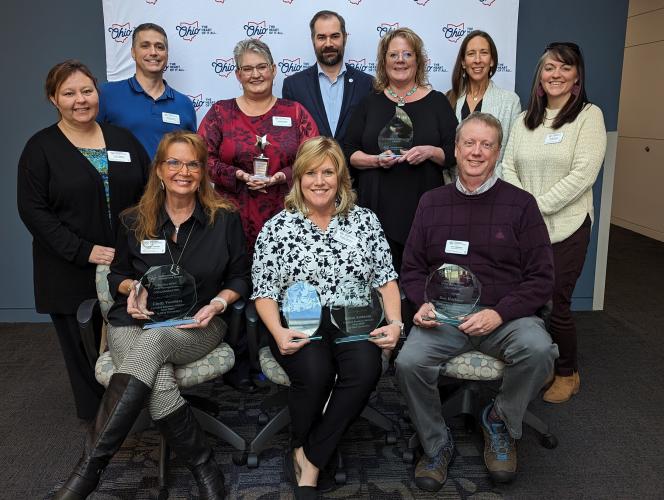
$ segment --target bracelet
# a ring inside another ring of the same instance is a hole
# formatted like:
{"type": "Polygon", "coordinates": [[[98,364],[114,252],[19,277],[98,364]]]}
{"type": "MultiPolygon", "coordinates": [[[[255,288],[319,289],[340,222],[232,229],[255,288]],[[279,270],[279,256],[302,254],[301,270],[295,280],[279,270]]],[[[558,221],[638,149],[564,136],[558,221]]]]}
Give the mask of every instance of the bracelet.
{"type": "Polygon", "coordinates": [[[138,282],[136,280],[132,280],[132,281],[127,287],[127,295],[130,295],[132,290],[136,289],[135,288],[135,284],[138,282]]]}
{"type": "Polygon", "coordinates": [[[212,298],[210,302],[210,306],[211,305],[215,302],[218,302],[222,304],[223,305],[223,309],[220,311],[223,312],[227,309],[228,305],[228,303],[223,297],[217,296],[213,298],[212,298]]]}

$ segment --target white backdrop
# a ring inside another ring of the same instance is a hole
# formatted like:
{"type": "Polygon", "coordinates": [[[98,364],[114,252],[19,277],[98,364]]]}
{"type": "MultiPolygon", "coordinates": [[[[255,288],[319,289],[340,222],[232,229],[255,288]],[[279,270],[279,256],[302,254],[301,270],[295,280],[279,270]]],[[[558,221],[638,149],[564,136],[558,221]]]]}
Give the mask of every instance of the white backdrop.
{"type": "Polygon", "coordinates": [[[169,39],[169,62],[164,76],[171,86],[192,98],[200,121],[212,104],[219,99],[235,97],[242,92],[234,74],[233,46],[240,40],[247,38],[259,38],[268,44],[279,69],[273,92],[280,97],[283,77],[315,64],[308,23],[315,12],[324,8],[338,12],[345,18],[348,35],[345,61],[364,71],[374,74],[378,39],[386,32],[397,27],[410,27],[423,38],[428,55],[429,80],[435,89],[445,91],[450,88],[450,76],[461,40],[466,33],[475,29],[487,31],[495,39],[499,55],[498,71],[493,78],[497,85],[510,89],[514,88],[519,0],[328,0],[324,2],[303,0],[103,0],[107,70],[108,81],[130,78],[134,72],[134,64],[130,54],[131,34],[136,26],[145,22],[152,22],[164,27],[169,39]]]}

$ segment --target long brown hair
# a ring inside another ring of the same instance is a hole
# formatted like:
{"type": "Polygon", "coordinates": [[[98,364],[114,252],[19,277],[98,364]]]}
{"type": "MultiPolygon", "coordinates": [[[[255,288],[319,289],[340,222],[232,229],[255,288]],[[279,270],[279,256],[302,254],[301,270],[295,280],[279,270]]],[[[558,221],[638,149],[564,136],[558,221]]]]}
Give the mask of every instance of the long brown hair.
{"type": "Polygon", "coordinates": [[[426,66],[427,56],[422,39],[411,28],[403,27],[388,32],[380,39],[377,50],[376,73],[374,83],[374,90],[379,93],[384,91],[389,85],[389,79],[387,74],[386,63],[387,53],[390,42],[398,37],[405,39],[408,44],[411,45],[416,56],[417,68],[415,78],[415,83],[420,86],[427,86],[429,82],[427,77],[426,66]]]}
{"type": "Polygon", "coordinates": [[[453,109],[456,109],[456,104],[459,97],[463,94],[467,92],[467,76],[466,71],[463,67],[463,63],[467,46],[472,39],[479,36],[483,38],[488,42],[493,63],[488,74],[489,80],[495,73],[498,66],[498,55],[496,46],[491,36],[486,32],[479,30],[474,30],[467,34],[460,46],[451,77],[452,87],[446,94],[453,109]]]}
{"type": "Polygon", "coordinates": [[[159,144],[151,166],[149,177],[143,194],[138,204],[125,212],[135,217],[133,231],[137,240],[157,238],[157,223],[160,212],[165,202],[165,191],[161,186],[161,181],[157,173],[158,168],[167,158],[168,148],[175,143],[182,143],[190,145],[194,150],[197,160],[202,163],[200,184],[197,194],[198,201],[203,207],[208,219],[208,223],[212,226],[218,209],[233,211],[237,208],[229,201],[217,194],[211,183],[207,169],[207,147],[203,139],[197,134],[182,130],[178,130],[164,135],[159,144]]]}
{"type": "Polygon", "coordinates": [[[524,119],[524,123],[528,129],[533,130],[544,123],[548,99],[543,90],[538,92],[540,88],[540,79],[545,59],[549,56],[558,61],[571,66],[575,66],[577,70],[577,89],[562,107],[551,125],[552,129],[557,129],[566,123],[572,123],[589,102],[585,87],[585,70],[584,59],[579,46],[572,42],[552,42],[546,48],[538,62],[533,80],[527,109],[524,119]]]}

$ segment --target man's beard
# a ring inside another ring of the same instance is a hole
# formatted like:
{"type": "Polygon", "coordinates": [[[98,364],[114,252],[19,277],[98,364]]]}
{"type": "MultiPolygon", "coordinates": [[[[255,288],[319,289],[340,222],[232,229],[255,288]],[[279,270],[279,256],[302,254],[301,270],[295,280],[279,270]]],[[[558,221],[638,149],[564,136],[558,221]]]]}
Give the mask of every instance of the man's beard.
{"type": "Polygon", "coordinates": [[[317,52],[316,54],[318,62],[323,65],[329,66],[333,66],[339,63],[343,58],[344,53],[342,49],[337,51],[331,52],[317,52]]]}

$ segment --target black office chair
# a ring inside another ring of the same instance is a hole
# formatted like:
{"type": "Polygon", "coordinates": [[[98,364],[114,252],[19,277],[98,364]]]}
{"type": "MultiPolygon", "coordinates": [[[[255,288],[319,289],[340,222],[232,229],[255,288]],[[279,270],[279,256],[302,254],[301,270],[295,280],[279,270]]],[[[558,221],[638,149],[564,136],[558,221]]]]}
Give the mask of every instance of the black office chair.
{"type": "MultiPolygon", "coordinates": [[[[259,417],[259,424],[263,426],[248,446],[247,467],[258,467],[260,453],[265,449],[271,438],[290,424],[290,416],[287,403],[288,393],[287,389],[283,389],[268,397],[261,403],[261,413],[259,417]],[[274,408],[278,408],[277,413],[270,419],[267,412],[274,408]]],[[[274,358],[267,343],[267,339],[260,333],[266,330],[259,325],[260,320],[256,312],[255,306],[252,301],[246,308],[247,331],[250,355],[254,369],[262,371],[268,380],[281,387],[286,388],[291,384],[287,374],[274,358]]],[[[364,409],[361,416],[374,425],[385,431],[385,439],[387,444],[396,444],[400,436],[400,429],[398,425],[384,415],[372,405],[376,398],[374,393],[369,403],[364,409]]],[[[343,484],[347,481],[341,456],[339,455],[335,477],[336,484],[343,484]]],[[[383,372],[387,367],[388,359],[383,357],[383,372]]]]}
{"type": "MultiPolygon", "coordinates": [[[[108,312],[113,302],[109,292],[107,277],[110,267],[99,265],[96,272],[96,285],[98,298],[84,301],[77,310],[77,318],[84,347],[97,381],[106,387],[116,369],[105,345],[105,335],[99,332],[106,326],[108,312]]],[[[232,348],[223,340],[218,346],[205,356],[191,363],[174,367],[176,381],[180,388],[185,389],[219,377],[231,369],[234,363],[234,354],[232,348]]],[[[214,413],[217,405],[204,398],[182,394],[191,405],[193,413],[203,429],[210,434],[231,444],[238,452],[233,455],[233,462],[239,465],[244,464],[244,453],[246,449],[246,441],[231,428],[202,409],[211,409],[214,413]]],[[[237,339],[241,326],[245,303],[240,300],[231,305],[231,309],[225,316],[228,323],[228,340],[232,343],[237,339]]],[[[160,494],[158,498],[167,498],[166,470],[169,453],[167,444],[164,438],[160,436],[159,481],[160,494]]],[[[152,425],[148,410],[143,409],[131,432],[140,432],[152,425]]]]}
{"type": "MultiPolygon", "coordinates": [[[[453,358],[441,366],[438,385],[443,399],[442,404],[444,418],[449,418],[461,415],[465,416],[465,425],[467,430],[472,430],[475,422],[479,421],[479,417],[481,396],[486,393],[494,395],[498,392],[498,383],[502,378],[504,363],[497,359],[477,351],[470,351],[453,358]],[[444,395],[450,387],[454,390],[448,397],[444,395]]],[[[558,441],[547,424],[527,409],[523,421],[539,435],[541,445],[549,449],[553,449],[558,445],[558,441]]],[[[415,432],[408,442],[403,455],[404,462],[413,463],[415,456],[415,451],[419,448],[420,442],[415,432]]],[[[543,319],[547,327],[552,305],[550,301],[538,313],[543,319]]]]}

